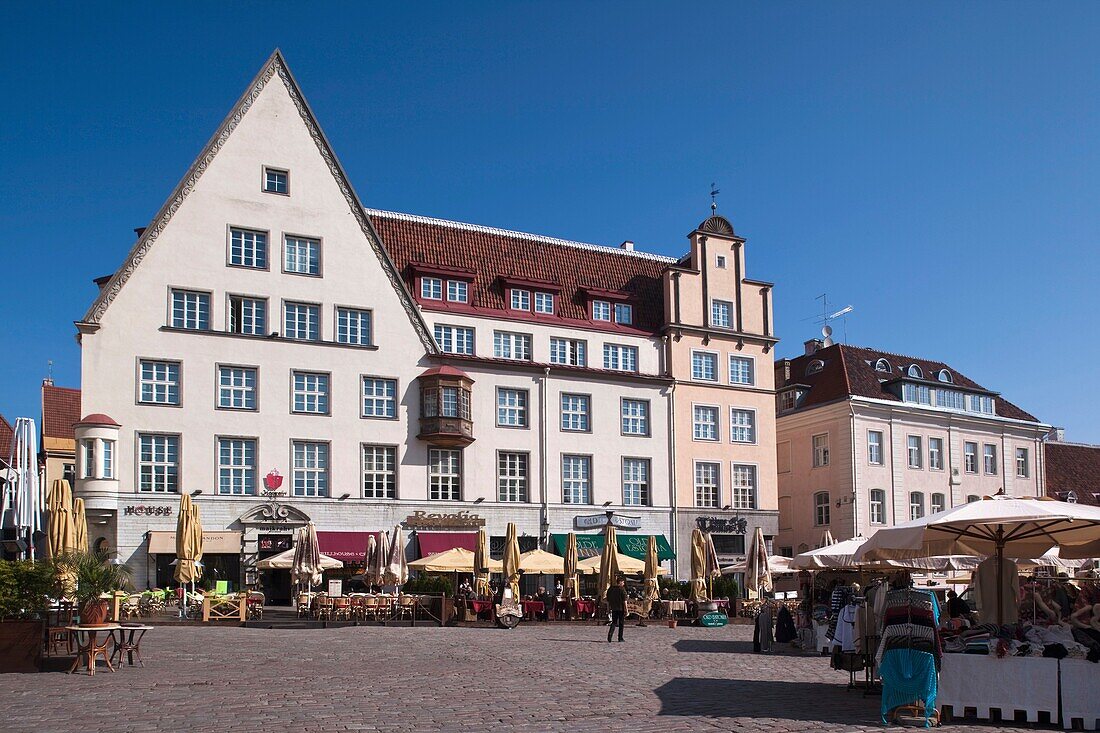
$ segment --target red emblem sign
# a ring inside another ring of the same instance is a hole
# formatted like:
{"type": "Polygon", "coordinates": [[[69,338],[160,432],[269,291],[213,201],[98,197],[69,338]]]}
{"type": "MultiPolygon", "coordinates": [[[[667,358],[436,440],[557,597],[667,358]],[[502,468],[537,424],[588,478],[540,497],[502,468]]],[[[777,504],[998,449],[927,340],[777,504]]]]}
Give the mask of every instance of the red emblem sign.
{"type": "Polygon", "coordinates": [[[279,473],[277,469],[272,469],[264,478],[264,486],[270,491],[277,491],[281,486],[283,482],[283,476],[279,473]]]}

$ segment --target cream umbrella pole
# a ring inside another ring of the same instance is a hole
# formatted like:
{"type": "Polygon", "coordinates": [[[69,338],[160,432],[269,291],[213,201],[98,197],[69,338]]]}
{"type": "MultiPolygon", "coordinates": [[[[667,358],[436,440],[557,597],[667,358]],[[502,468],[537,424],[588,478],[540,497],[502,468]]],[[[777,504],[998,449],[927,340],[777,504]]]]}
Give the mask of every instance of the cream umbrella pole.
{"type": "Polygon", "coordinates": [[[475,548],[473,569],[475,576],[475,595],[479,597],[488,596],[490,592],[489,585],[489,573],[488,568],[490,556],[487,531],[483,527],[478,530],[477,542],[475,548]]]}
{"type": "Polygon", "coordinates": [[[75,551],[80,552],[87,552],[89,548],[88,545],[88,531],[85,504],[83,498],[76,498],[73,502],[74,542],[75,551]]]}
{"type": "Polygon", "coordinates": [[[696,527],[692,532],[691,539],[691,558],[690,599],[697,603],[706,601],[706,586],[705,582],[706,564],[706,544],[702,531],[696,527]]]}
{"type": "Polygon", "coordinates": [[[598,598],[601,603],[605,602],[607,592],[611,584],[616,581],[619,571],[616,531],[614,526],[610,522],[606,525],[604,549],[601,558],[598,583],[598,598]]]}
{"type": "Polygon", "coordinates": [[[658,600],[659,596],[659,585],[657,579],[659,564],[656,538],[654,534],[649,536],[647,550],[645,561],[644,582],[644,588],[645,598],[650,601],[658,600]]]}
{"type": "Polygon", "coordinates": [[[519,590],[520,554],[516,525],[510,522],[507,526],[506,539],[503,558],[503,574],[510,590],[514,602],[518,603],[520,596],[519,590]]]}

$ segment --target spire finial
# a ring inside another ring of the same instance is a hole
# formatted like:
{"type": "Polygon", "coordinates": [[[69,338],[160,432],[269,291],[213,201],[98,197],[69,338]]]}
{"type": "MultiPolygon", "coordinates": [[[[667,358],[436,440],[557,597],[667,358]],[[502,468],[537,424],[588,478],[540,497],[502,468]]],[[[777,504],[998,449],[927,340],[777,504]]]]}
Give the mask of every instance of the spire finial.
{"type": "Polygon", "coordinates": [[[720,192],[716,187],[716,185],[713,181],[711,184],[710,196],[712,200],[710,208],[711,208],[711,214],[712,216],[716,215],[717,206],[716,199],[720,192]]]}

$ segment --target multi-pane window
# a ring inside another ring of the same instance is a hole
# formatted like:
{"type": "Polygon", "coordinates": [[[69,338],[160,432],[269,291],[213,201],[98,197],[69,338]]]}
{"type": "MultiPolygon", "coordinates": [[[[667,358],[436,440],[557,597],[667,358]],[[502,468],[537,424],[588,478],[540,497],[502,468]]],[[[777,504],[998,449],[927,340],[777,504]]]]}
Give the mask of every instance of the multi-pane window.
{"type": "Polygon", "coordinates": [[[470,328],[437,324],[434,328],[434,335],[441,350],[446,353],[469,355],[474,355],[474,330],[470,328]]]}
{"type": "Polygon", "coordinates": [[[830,496],[828,492],[816,492],[814,495],[814,515],[815,525],[820,526],[829,525],[831,520],[831,515],[830,496]]]}
{"type": "Polygon", "coordinates": [[[285,240],[284,255],[284,270],[288,273],[310,275],[320,275],[321,244],[320,240],[287,236],[285,240]]]}
{"type": "Polygon", "coordinates": [[[295,371],[292,374],[292,411],[298,413],[329,414],[329,374],[295,371]]]}
{"type": "Polygon", "coordinates": [[[329,493],[329,447],[328,443],[301,441],[292,441],[292,488],[294,496],[305,497],[327,497],[329,493]]]}
{"type": "Polygon", "coordinates": [[[990,444],[983,445],[983,470],[986,475],[997,475],[997,449],[996,445],[990,444]]]}
{"type": "Polygon", "coordinates": [[[905,402],[926,405],[931,405],[930,388],[926,385],[921,385],[906,383],[903,387],[903,398],[905,402]]]}
{"type": "Polygon", "coordinates": [[[929,470],[943,470],[943,439],[936,437],[929,437],[929,470]]]}
{"type": "Polygon", "coordinates": [[[1016,448],[1015,452],[1016,464],[1016,476],[1020,478],[1029,478],[1029,471],[1028,448],[1016,448]]]}
{"type": "Polygon", "coordinates": [[[528,391],[521,389],[497,387],[497,427],[528,427],[528,391]]]}
{"type": "Polygon", "coordinates": [[[229,495],[254,495],[256,491],[256,440],[241,438],[218,438],[218,493],[229,495]]]}
{"type": "Polygon", "coordinates": [[[586,432],[590,430],[590,399],[589,395],[561,393],[561,431],[573,431],[586,432]]]}
{"type": "Polygon", "coordinates": [[[924,515],[924,495],[920,492],[911,492],[909,500],[910,509],[909,520],[916,520],[922,518],[924,515]]]}
{"type": "Polygon", "coordinates": [[[932,514],[935,514],[944,511],[946,506],[945,501],[945,494],[936,492],[938,493],[932,493],[930,497],[930,510],[932,514]]]}
{"type": "Polygon", "coordinates": [[[498,331],[494,331],[494,356],[498,358],[518,360],[532,360],[532,336],[528,334],[498,331]]]}
{"type": "Polygon", "coordinates": [[[885,524],[885,507],[886,495],[884,490],[880,489],[873,489],[870,491],[869,514],[869,519],[871,524],[885,524]]]}
{"type": "Polygon", "coordinates": [[[602,321],[612,321],[611,310],[611,305],[608,301],[596,300],[592,302],[592,316],[593,320],[602,321]]]}
{"type": "Polygon", "coordinates": [[[797,405],[797,392],[794,390],[787,390],[779,394],[778,400],[780,413],[794,409],[797,405]]]}
{"type": "Polygon", "coordinates": [[[935,389],[935,402],[938,407],[959,411],[965,410],[965,397],[963,393],[956,390],[940,389],[935,389]]]}
{"type": "Polygon", "coordinates": [[[756,439],[755,420],[756,414],[755,410],[736,408],[731,408],[730,413],[730,438],[731,442],[745,443],[755,443],[756,439]]]}
{"type": "Polygon", "coordinates": [[[604,344],[604,369],[634,372],[637,371],[637,363],[638,351],[637,347],[612,344],[604,344]]]}
{"type": "Polygon", "coordinates": [[[459,388],[452,386],[443,386],[440,390],[440,415],[443,417],[449,417],[454,418],[459,417],[459,412],[460,408],[459,401],[459,388]]]}
{"type": "Polygon", "coordinates": [[[180,437],[175,435],[151,434],[138,434],[138,487],[140,492],[165,493],[177,493],[179,488],[179,457],[180,437]]]}
{"type": "Polygon", "coordinates": [[[109,479],[114,478],[113,467],[114,467],[115,441],[109,440],[101,440],[102,450],[102,478],[109,479]]]}
{"type": "Polygon", "coordinates": [[[710,381],[718,381],[718,355],[710,352],[696,351],[692,351],[691,358],[691,375],[693,380],[710,381]]]}
{"type": "Polygon", "coordinates": [[[720,478],[721,464],[714,462],[701,462],[695,462],[694,473],[695,507],[703,508],[719,508],[720,490],[720,478]]]}
{"type": "Polygon", "coordinates": [[[626,435],[632,435],[645,436],[649,435],[649,401],[623,398],[621,402],[621,434],[626,435]]]}
{"type": "Polygon", "coordinates": [[[750,357],[746,357],[730,355],[729,360],[729,380],[731,384],[753,385],[755,378],[754,359],[750,357]]]}
{"type": "Polygon", "coordinates": [[[338,343],[366,346],[371,345],[372,332],[371,323],[371,312],[367,310],[339,307],[336,310],[336,339],[338,343]]]}
{"type": "Polygon", "coordinates": [[[587,365],[586,352],[586,341],[580,340],[557,338],[550,338],[550,362],[554,364],[562,364],[583,367],[587,365]]]}
{"type": "Polygon", "coordinates": [[[986,414],[993,414],[994,410],[993,397],[977,395],[969,395],[967,405],[967,410],[971,412],[978,412],[986,414]]]}
{"type": "Polygon", "coordinates": [[[268,247],[267,233],[263,232],[234,228],[230,228],[229,264],[242,267],[261,269],[266,269],[268,265],[267,255],[268,247]]]}
{"type": "Polygon", "coordinates": [[[362,448],[363,498],[384,499],[391,499],[396,498],[396,478],[397,448],[393,446],[385,446],[364,444],[362,448]]]}
{"type": "Polygon", "coordinates": [[[171,326],[177,328],[195,330],[208,330],[210,326],[210,293],[173,289],[171,293],[171,326]]]}
{"type": "Polygon", "coordinates": [[[883,465],[884,461],[883,456],[883,443],[884,435],[882,431],[868,431],[868,463],[872,465],[883,465]]]}
{"type": "Polygon", "coordinates": [[[628,325],[633,324],[633,306],[629,304],[619,303],[614,304],[614,312],[615,322],[619,324],[628,325]]]}
{"type": "Polygon", "coordinates": [[[447,283],[447,300],[451,302],[468,303],[468,283],[460,280],[449,280],[447,283]]]}
{"type": "Polygon", "coordinates": [[[562,455],[562,503],[583,504],[591,503],[591,457],[578,455],[562,455]]]}
{"type": "Polygon", "coordinates": [[[908,436],[907,441],[908,463],[908,467],[912,469],[921,469],[923,465],[922,450],[922,440],[920,436],[908,436]]]}
{"type": "Polygon", "coordinates": [[[649,502],[649,489],[650,463],[649,459],[639,458],[624,458],[622,464],[622,482],[623,504],[627,506],[647,506],[649,502]]]}
{"type": "Polygon", "coordinates": [[[441,278],[427,277],[421,278],[421,297],[425,299],[437,300],[441,300],[443,296],[443,282],[441,278]]]}
{"type": "Polygon", "coordinates": [[[734,464],[732,468],[731,493],[731,504],[734,509],[756,509],[756,467],[752,465],[734,464]]]}
{"type": "Polygon", "coordinates": [[[232,366],[218,366],[218,407],[226,409],[256,410],[256,394],[257,372],[255,368],[232,366]]]}
{"type": "Polygon", "coordinates": [[[510,294],[510,301],[511,309],[527,311],[531,310],[531,291],[520,289],[511,289],[510,294]]]}
{"type": "Polygon", "coordinates": [[[536,313],[549,314],[554,314],[554,297],[553,293],[537,292],[534,295],[534,309],[536,313]]]}
{"type": "Polygon", "coordinates": [[[232,295],[228,299],[229,307],[227,315],[227,330],[231,333],[247,335],[267,335],[266,328],[267,299],[232,295]]]}
{"type": "Polygon", "coordinates": [[[289,194],[288,181],[289,175],[286,170],[268,168],[264,168],[264,185],[263,190],[267,192],[283,194],[289,194]]]}
{"type": "Polygon", "coordinates": [[[284,336],[289,339],[308,340],[320,340],[320,309],[319,305],[291,302],[285,302],[284,307],[284,336]]]}
{"type": "Polygon", "coordinates": [[[387,418],[391,419],[397,417],[396,404],[396,396],[397,384],[396,380],[371,377],[363,377],[362,384],[363,405],[362,412],[362,417],[369,418],[387,418]]]}
{"type": "Polygon", "coordinates": [[[812,437],[813,458],[812,467],[823,467],[829,465],[829,438],[828,434],[819,434],[812,437]]]}
{"type": "Polygon", "coordinates": [[[180,405],[180,366],[179,362],[144,360],[139,361],[139,402],[145,404],[180,405]]]}
{"type": "Polygon", "coordinates": [[[498,500],[504,502],[528,502],[528,454],[520,452],[499,452],[498,457],[498,500]]]}
{"type": "Polygon", "coordinates": [[[461,451],[450,449],[429,449],[429,500],[438,500],[457,501],[461,499],[461,451]]]}
{"type": "Polygon", "coordinates": [[[964,471],[967,473],[977,473],[978,469],[977,462],[977,456],[978,446],[976,442],[964,442],[964,448],[963,452],[964,462],[964,471]]]}
{"type": "Polygon", "coordinates": [[[92,479],[96,477],[96,451],[95,449],[96,443],[95,439],[84,439],[81,441],[83,449],[82,478],[92,479]]]}
{"type": "Polygon", "coordinates": [[[721,300],[712,300],[711,325],[715,327],[729,327],[731,324],[732,302],[721,300]]]}
{"type": "Polygon", "coordinates": [[[715,406],[693,405],[693,440],[715,441],[719,439],[718,432],[719,408],[715,406]]]}

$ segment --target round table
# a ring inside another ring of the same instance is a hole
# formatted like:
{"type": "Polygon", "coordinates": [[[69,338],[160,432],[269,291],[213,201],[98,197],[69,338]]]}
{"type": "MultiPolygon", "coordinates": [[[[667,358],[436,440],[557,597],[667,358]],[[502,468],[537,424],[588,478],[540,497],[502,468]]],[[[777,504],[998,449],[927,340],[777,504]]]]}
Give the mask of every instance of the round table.
{"type": "Polygon", "coordinates": [[[64,627],[72,634],[76,641],[78,649],[76,657],[69,671],[70,674],[79,670],[82,661],[86,667],[89,676],[94,676],[97,658],[101,656],[111,672],[115,671],[111,664],[108,646],[114,638],[114,632],[122,627],[117,624],[105,624],[98,626],[72,626],[64,627]],[[104,634],[100,643],[100,633],[104,634]]]}
{"type": "Polygon", "coordinates": [[[145,633],[154,627],[140,624],[123,624],[114,630],[115,640],[115,646],[111,658],[118,657],[118,668],[123,668],[123,654],[126,654],[128,666],[135,666],[135,658],[140,666],[145,667],[140,652],[140,645],[145,633]]]}

